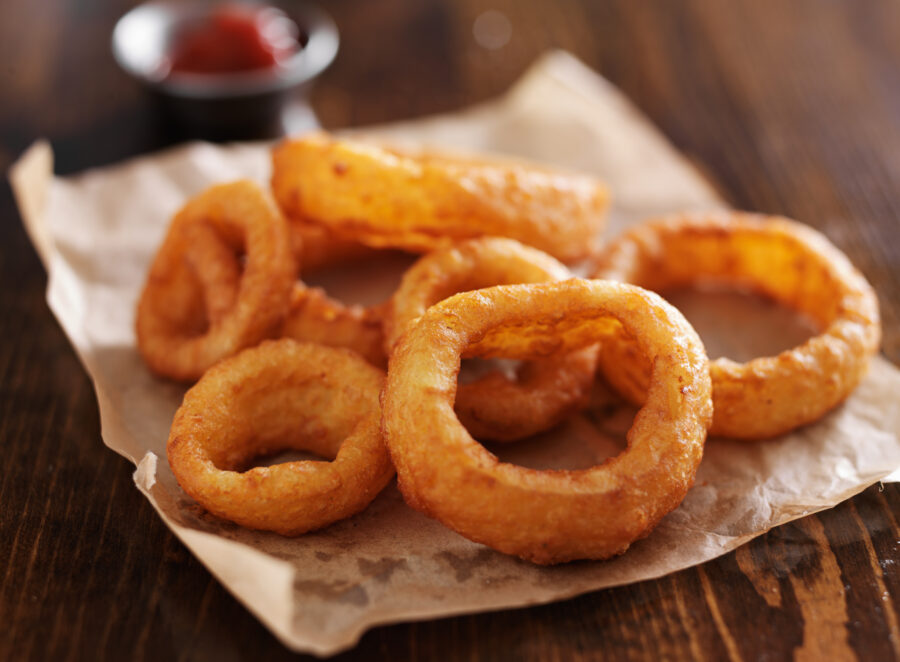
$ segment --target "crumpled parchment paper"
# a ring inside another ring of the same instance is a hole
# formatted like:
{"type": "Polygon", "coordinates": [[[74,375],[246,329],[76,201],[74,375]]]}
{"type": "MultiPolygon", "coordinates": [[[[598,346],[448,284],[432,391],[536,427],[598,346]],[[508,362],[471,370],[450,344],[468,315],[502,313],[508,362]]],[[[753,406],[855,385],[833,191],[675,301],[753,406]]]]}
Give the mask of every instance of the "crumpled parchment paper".
{"type": "MultiPolygon", "coordinates": [[[[665,575],[719,556],[777,525],[832,506],[884,478],[900,466],[900,371],[877,357],[866,380],[846,403],[817,423],[765,444],[710,440],[695,485],[681,507],[621,557],[605,562],[578,562],[550,568],[537,567],[472,543],[407,507],[393,484],[362,514],[321,531],[294,539],[248,530],[210,517],[180,491],[165,461],[165,440],[184,388],[150,376],[136,352],[133,325],[135,304],[150,261],[171,216],[188,198],[211,184],[247,176],[266,182],[269,173],[267,144],[220,146],[195,143],[69,178],[53,178],[50,146],[37,143],[12,170],[11,177],[27,229],[49,273],[48,301],[97,387],[104,443],[136,464],[135,481],[169,527],[229,590],[290,648],[326,656],[353,646],[366,629],[379,624],[549,602],[593,590],[665,575]]],[[[615,201],[607,237],[652,214],[721,207],[723,203],[693,168],[611,85],[563,52],[543,57],[510,92],[496,101],[454,114],[385,127],[365,132],[395,142],[504,153],[594,173],[609,182],[615,201]]],[[[533,466],[588,466],[616,451],[633,414],[600,392],[594,407],[556,432],[501,452],[502,458],[533,466]]],[[[778,313],[757,302],[697,325],[709,348],[752,355],[773,343],[770,324],[757,321],[778,313]],[[742,315],[758,334],[736,336],[715,320],[742,315]]]]}

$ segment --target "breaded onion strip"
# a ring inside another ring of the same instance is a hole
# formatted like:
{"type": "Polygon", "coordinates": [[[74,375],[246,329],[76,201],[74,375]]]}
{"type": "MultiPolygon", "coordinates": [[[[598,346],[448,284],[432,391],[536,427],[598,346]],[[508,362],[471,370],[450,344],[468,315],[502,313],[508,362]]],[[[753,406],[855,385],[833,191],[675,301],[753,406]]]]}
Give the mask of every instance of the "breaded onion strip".
{"type": "Polygon", "coordinates": [[[259,341],[268,335],[287,313],[295,274],[295,265],[290,250],[287,223],[266,195],[251,181],[241,181],[211,188],[188,202],[174,218],[162,245],[154,259],[138,305],[136,327],[139,350],[149,367],[158,374],[180,380],[195,380],[217,361],[259,341]],[[197,225],[205,226],[236,253],[243,253],[245,260],[234,304],[225,313],[221,302],[211,306],[189,257],[192,242],[197,236],[192,228],[197,225]],[[204,306],[220,318],[210,321],[204,313],[204,306]]]}
{"type": "Polygon", "coordinates": [[[394,472],[380,430],[381,409],[378,401],[385,374],[348,351],[285,340],[264,342],[214,366],[188,391],[172,425],[166,451],[173,471],[182,489],[211,513],[250,528],[267,530],[290,536],[317,529],[362,511],[389,481],[394,472]],[[286,449],[310,451],[333,461],[295,461],[242,471],[252,459],[286,449]]]}
{"type": "Polygon", "coordinates": [[[320,226],[291,219],[289,224],[290,228],[292,249],[299,263],[301,274],[307,274],[328,266],[338,265],[374,254],[375,250],[355,241],[338,238],[320,226]]]}
{"type": "Polygon", "coordinates": [[[575,279],[561,282],[500,286],[456,295],[430,308],[400,341],[392,355],[384,395],[383,431],[397,470],[400,489],[409,504],[473,540],[538,563],[547,564],[577,559],[602,559],[624,552],[633,541],[648,534],[660,519],[683,500],[698,467],[711,414],[708,362],[700,339],[678,311],[655,294],[621,283],[575,279]],[[652,357],[653,373],[646,402],[635,418],[624,452],[598,466],[578,471],[540,471],[503,463],[472,438],[456,418],[452,408],[461,356],[473,351],[489,356],[500,354],[532,359],[547,352],[590,345],[618,323],[635,336],[644,354],[652,357]]]}
{"type": "MultiPolygon", "coordinates": [[[[588,347],[559,355],[523,363],[513,380],[499,371],[492,371],[474,382],[460,385],[456,395],[455,410],[466,429],[477,439],[509,441],[523,438],[551,428],[587,404],[596,365],[596,347],[588,347]]],[[[570,270],[549,255],[511,239],[499,238],[481,238],[464,241],[426,254],[406,271],[399,287],[389,302],[385,319],[386,346],[389,352],[401,335],[432,305],[456,293],[497,285],[563,280],[571,277],[570,270]]]]}
{"type": "Polygon", "coordinates": [[[380,307],[368,307],[345,305],[331,298],[321,288],[309,288],[299,284],[294,288],[290,309],[277,335],[283,337],[353,350],[375,366],[385,368],[387,363],[382,326],[382,316],[380,307]]]}
{"type": "MultiPolygon", "coordinates": [[[[714,418],[710,434],[742,439],[760,439],[778,435],[818,419],[850,395],[867,370],[869,359],[878,349],[881,335],[877,298],[871,286],[841,251],[813,228],[782,218],[737,213],[714,216],[681,216],[652,221],[630,231],[604,248],[596,276],[632,283],[657,291],[710,281],[751,289],[813,318],[823,331],[799,346],[771,357],[762,357],[743,364],[722,357],[710,363],[713,386],[714,418]]],[[[649,367],[632,341],[622,336],[603,344],[601,368],[611,383],[636,404],[644,401],[649,367]]]]}
{"type": "Polygon", "coordinates": [[[393,247],[421,253],[452,241],[481,236],[506,236],[539,248],[563,261],[573,261],[591,254],[604,224],[609,195],[605,186],[588,176],[554,171],[517,162],[465,159],[434,155],[406,155],[360,142],[338,141],[321,132],[297,140],[286,141],[274,148],[272,186],[278,204],[289,218],[316,223],[339,235],[376,247],[393,247]]]}

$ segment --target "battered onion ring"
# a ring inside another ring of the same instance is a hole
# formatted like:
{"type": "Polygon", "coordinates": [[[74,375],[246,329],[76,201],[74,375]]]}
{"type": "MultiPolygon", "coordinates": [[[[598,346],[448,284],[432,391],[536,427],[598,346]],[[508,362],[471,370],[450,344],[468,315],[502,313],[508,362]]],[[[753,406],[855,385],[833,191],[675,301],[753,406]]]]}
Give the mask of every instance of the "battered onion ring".
{"type": "Polygon", "coordinates": [[[692,483],[701,458],[711,407],[708,362],[700,339],[678,311],[656,295],[633,286],[612,282],[575,279],[561,282],[500,286],[456,295],[430,308],[401,340],[392,355],[383,397],[383,428],[404,497],[410,505],[473,540],[537,563],[548,564],[583,558],[602,559],[624,552],[633,541],[648,534],[658,521],[680,503],[692,483]],[[503,463],[475,441],[462,426],[452,410],[461,355],[475,351],[488,356],[500,354],[531,358],[553,351],[590,345],[619,322],[634,335],[645,353],[653,358],[653,375],[646,403],[636,416],[624,452],[596,467],[577,471],[540,471],[503,463]]]}
{"type": "Polygon", "coordinates": [[[166,448],[171,467],[182,489],[211,513],[250,528],[267,530],[290,536],[320,528],[363,510],[389,481],[394,472],[381,433],[379,396],[385,374],[347,351],[284,340],[264,342],[214,366],[188,391],[174,419],[166,448]],[[335,459],[331,461],[296,461],[241,471],[253,458],[287,449],[304,450],[335,459]]]}
{"type": "MultiPolygon", "coordinates": [[[[657,291],[711,281],[752,289],[815,319],[823,332],[799,346],[772,357],[762,357],[743,364],[722,357],[710,363],[713,386],[714,418],[709,434],[742,439],[759,439],[777,436],[819,418],[850,395],[867,370],[869,358],[878,350],[881,336],[877,298],[865,278],[853,267],[848,258],[813,228],[782,218],[737,213],[714,216],[683,216],[657,220],[635,228],[605,247],[596,276],[633,283],[657,291]]],[[[643,402],[648,376],[648,365],[632,342],[620,334],[614,341],[603,343],[601,366],[609,381],[634,403],[643,402]]]]}
{"type": "MultiPolygon", "coordinates": [[[[456,414],[470,434],[480,439],[499,441],[517,440],[551,428],[587,404],[596,366],[596,346],[524,363],[513,380],[498,371],[492,371],[476,381],[458,386],[455,404],[456,414]]],[[[456,293],[495,285],[552,281],[570,278],[571,274],[567,268],[549,255],[511,239],[499,238],[480,238],[465,241],[427,254],[407,270],[398,289],[388,303],[385,324],[386,349],[389,353],[401,335],[432,305],[456,293]]]]}
{"type": "Polygon", "coordinates": [[[319,224],[337,234],[374,247],[393,247],[422,253],[451,241],[480,236],[507,236],[538,248],[566,262],[591,255],[604,224],[608,200],[607,189],[595,179],[582,175],[562,173],[520,163],[466,159],[432,155],[404,155],[367,144],[336,140],[319,132],[301,139],[283,142],[273,150],[272,189],[286,216],[319,224]]]}
{"type": "Polygon", "coordinates": [[[374,254],[375,250],[355,241],[338,238],[320,226],[295,220],[291,220],[289,224],[290,228],[292,249],[304,275],[326,267],[341,264],[374,254]]]}
{"type": "Polygon", "coordinates": [[[295,271],[286,222],[264,193],[251,181],[241,181],[211,188],[188,202],[173,220],[166,237],[153,262],[137,308],[136,330],[139,350],[149,367],[158,374],[180,380],[195,380],[217,361],[265,338],[282,319],[288,310],[295,271]],[[246,257],[234,303],[226,313],[220,304],[205,306],[220,317],[212,322],[204,317],[204,302],[209,300],[189,259],[196,225],[207,226],[236,253],[241,251],[246,257]]]}
{"type": "Polygon", "coordinates": [[[232,310],[240,287],[241,269],[239,257],[223,238],[219,236],[214,228],[206,224],[192,223],[184,226],[184,258],[198,280],[204,300],[206,317],[210,324],[216,324],[232,310]]]}
{"type": "MultiPolygon", "coordinates": [[[[386,368],[387,358],[383,349],[382,316],[381,309],[346,305],[327,296],[320,288],[307,288],[302,281],[296,281],[292,289],[289,308],[283,321],[271,335],[275,337],[287,337],[295,340],[351,349],[377,367],[386,368]]],[[[232,311],[238,296],[242,269],[238,255],[216,231],[205,224],[192,224],[185,227],[187,241],[184,250],[185,259],[192,268],[200,285],[209,322],[215,324],[232,311]]],[[[313,231],[309,236],[313,237],[313,248],[329,243],[323,234],[313,231]]],[[[324,260],[335,260],[338,253],[332,252],[317,262],[315,266],[322,266],[324,260]]],[[[299,241],[291,248],[299,248],[299,241]]]]}
{"type": "Polygon", "coordinates": [[[294,288],[290,309],[279,331],[278,336],[336,347],[351,349],[377,367],[386,367],[387,356],[384,350],[384,339],[382,327],[382,313],[379,307],[367,308],[360,306],[347,306],[329,297],[320,288],[309,288],[299,285],[294,288]]]}

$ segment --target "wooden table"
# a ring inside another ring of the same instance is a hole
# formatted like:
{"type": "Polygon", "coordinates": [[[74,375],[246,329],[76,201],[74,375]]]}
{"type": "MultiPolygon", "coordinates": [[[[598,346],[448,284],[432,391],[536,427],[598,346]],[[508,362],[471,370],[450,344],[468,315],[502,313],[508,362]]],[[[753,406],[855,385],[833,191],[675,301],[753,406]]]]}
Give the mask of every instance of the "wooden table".
{"type": "MultiPolygon", "coordinates": [[[[566,48],[616,83],[685,152],[695,159],[736,206],[797,217],[821,229],[861,267],[881,295],[885,354],[900,362],[900,21],[898,3],[808,0],[577,1],[503,0],[484,5],[474,0],[332,0],[326,4],[342,32],[342,51],[313,94],[314,105],[325,127],[366,124],[453,110],[493,97],[509,85],[547,48],[566,48]],[[484,49],[473,38],[473,23],[486,9],[498,9],[512,24],[511,40],[498,50],[484,49]]],[[[0,659],[213,659],[290,658],[289,654],[172,536],[131,482],[132,466],[101,445],[96,404],[89,381],[44,301],[46,277],[25,235],[7,186],[0,184],[0,331],[0,445],[0,659]]],[[[656,581],[591,594],[548,606],[377,628],[341,659],[742,659],[900,659],[900,486],[874,486],[834,509],[773,530],[725,557],[656,581]]],[[[165,146],[175,140],[139,88],[114,67],[107,44],[114,20],[132,4],[124,0],[0,4],[0,164],[5,168],[35,137],[49,136],[57,153],[57,170],[66,174],[165,146]]]]}

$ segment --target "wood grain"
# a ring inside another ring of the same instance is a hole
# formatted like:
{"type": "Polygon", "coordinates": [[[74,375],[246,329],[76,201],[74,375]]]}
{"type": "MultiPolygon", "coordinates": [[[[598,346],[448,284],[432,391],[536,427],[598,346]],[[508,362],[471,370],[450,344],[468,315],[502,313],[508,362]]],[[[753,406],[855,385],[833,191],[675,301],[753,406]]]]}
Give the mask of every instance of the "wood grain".
{"type": "MultiPolygon", "coordinates": [[[[823,230],[864,271],[880,293],[887,357],[900,362],[900,188],[900,4],[843,0],[631,1],[395,0],[331,0],[327,5],[343,33],[341,53],[312,95],[315,108],[328,128],[375,123],[458,109],[502,93],[546,48],[567,48],[622,89],[739,207],[794,216],[823,230]],[[509,42],[498,50],[483,49],[473,37],[472,24],[488,8],[503,12],[513,28],[509,42]]],[[[120,660],[295,659],[174,539],[132,484],[130,464],[102,447],[92,387],[44,302],[45,275],[20,226],[9,189],[0,185],[0,311],[0,444],[0,659],[120,660]]],[[[900,660],[900,486],[875,486],[832,510],[775,529],[721,559],[657,580],[599,592],[551,605],[378,628],[366,634],[357,648],[335,659],[697,660],[822,659],[900,660]]],[[[138,86],[117,70],[108,53],[108,36],[115,20],[134,1],[48,0],[40,3],[0,3],[0,164],[5,168],[33,138],[50,136],[61,173],[73,172],[165,146],[177,140],[138,86]]]]}

